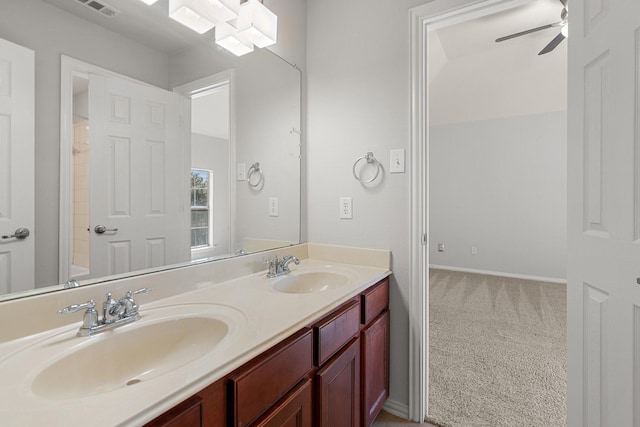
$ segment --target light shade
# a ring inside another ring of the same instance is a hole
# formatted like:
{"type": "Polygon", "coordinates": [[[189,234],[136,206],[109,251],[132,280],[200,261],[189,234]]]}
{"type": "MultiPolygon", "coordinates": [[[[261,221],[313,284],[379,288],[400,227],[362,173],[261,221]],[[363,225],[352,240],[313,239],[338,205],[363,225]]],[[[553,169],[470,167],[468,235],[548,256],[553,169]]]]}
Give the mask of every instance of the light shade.
{"type": "Polygon", "coordinates": [[[277,39],[277,16],[257,0],[249,0],[241,5],[239,14],[237,32],[238,30],[238,37],[261,48],[275,44],[277,39]]]}
{"type": "Polygon", "coordinates": [[[219,22],[232,20],[238,17],[240,6],[240,0],[170,0],[169,5],[169,16],[184,25],[201,34],[211,29],[219,22]]]}
{"type": "Polygon", "coordinates": [[[169,16],[173,19],[200,34],[207,32],[215,26],[215,22],[212,21],[205,18],[195,10],[188,5],[189,1],[179,0],[170,0],[169,5],[169,16]]]}
{"type": "Polygon", "coordinates": [[[562,34],[565,38],[568,37],[568,23],[566,23],[562,26],[561,31],[562,34]]]}
{"type": "Polygon", "coordinates": [[[215,40],[218,45],[233,53],[237,56],[241,56],[248,53],[252,52],[254,48],[253,44],[239,38],[235,27],[225,22],[221,22],[216,26],[215,35],[215,40]]]}
{"type": "Polygon", "coordinates": [[[140,0],[143,2],[148,5],[151,5],[157,2],[159,0],[140,0]]]}

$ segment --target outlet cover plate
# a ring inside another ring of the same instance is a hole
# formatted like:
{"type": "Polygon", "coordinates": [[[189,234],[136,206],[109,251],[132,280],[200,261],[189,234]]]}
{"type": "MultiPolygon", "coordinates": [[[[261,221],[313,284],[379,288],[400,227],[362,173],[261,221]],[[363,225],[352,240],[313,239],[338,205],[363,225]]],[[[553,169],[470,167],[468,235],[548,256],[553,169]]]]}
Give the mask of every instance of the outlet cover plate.
{"type": "Polygon", "coordinates": [[[274,197],[270,197],[269,200],[269,216],[274,217],[278,217],[279,215],[279,202],[278,198],[274,197]]]}
{"type": "Polygon", "coordinates": [[[341,219],[352,219],[353,217],[352,206],[352,197],[340,197],[339,202],[340,200],[340,204],[339,208],[340,210],[339,217],[341,219]]]}

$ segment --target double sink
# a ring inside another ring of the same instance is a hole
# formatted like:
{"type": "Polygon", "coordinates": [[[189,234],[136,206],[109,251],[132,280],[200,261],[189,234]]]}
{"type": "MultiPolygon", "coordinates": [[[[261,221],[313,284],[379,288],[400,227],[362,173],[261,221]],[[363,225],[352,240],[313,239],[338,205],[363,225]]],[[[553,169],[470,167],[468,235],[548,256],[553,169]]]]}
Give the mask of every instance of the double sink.
{"type": "MultiPolygon", "coordinates": [[[[0,362],[0,376],[7,372],[24,379],[22,391],[42,399],[56,401],[83,398],[134,388],[138,385],[179,371],[184,375],[188,375],[190,366],[209,355],[222,351],[234,341],[248,325],[247,313],[230,305],[205,303],[180,303],[149,308],[141,307],[141,319],[135,322],[92,337],[79,338],[73,335],[74,329],[68,327],[45,336],[40,340],[19,349],[0,362]]],[[[299,265],[286,275],[271,279],[262,274],[253,276],[252,285],[263,291],[282,294],[284,298],[308,298],[338,289],[358,278],[356,272],[346,266],[299,265]]]]}

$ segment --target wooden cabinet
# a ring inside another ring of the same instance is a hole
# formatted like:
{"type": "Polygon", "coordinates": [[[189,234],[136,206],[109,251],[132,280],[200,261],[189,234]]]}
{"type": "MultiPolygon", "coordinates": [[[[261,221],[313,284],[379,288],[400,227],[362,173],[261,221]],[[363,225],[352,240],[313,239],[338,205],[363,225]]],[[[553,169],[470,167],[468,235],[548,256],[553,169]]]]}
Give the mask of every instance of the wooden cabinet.
{"type": "Polygon", "coordinates": [[[316,426],[321,427],[354,427],[359,425],[360,409],[360,345],[359,338],[355,337],[346,347],[330,360],[315,374],[316,406],[316,426]]]}
{"type": "Polygon", "coordinates": [[[362,314],[361,353],[361,426],[366,427],[371,425],[380,411],[389,394],[390,342],[390,314],[388,309],[389,301],[389,279],[385,280],[370,288],[361,295],[362,314]]]}
{"type": "Polygon", "coordinates": [[[222,426],[226,425],[226,397],[224,381],[220,380],[213,384],[146,424],[145,427],[199,427],[222,426]]]}
{"type": "Polygon", "coordinates": [[[369,427],[381,409],[389,394],[389,353],[390,349],[389,282],[388,277],[332,311],[308,327],[303,329],[250,361],[235,371],[148,423],[145,427],[209,427],[226,426],[243,427],[248,426],[271,427],[369,427]]]}
{"type": "Polygon", "coordinates": [[[256,427],[312,427],[313,423],[313,404],[312,383],[310,379],[306,379],[272,408],[262,419],[255,424],[256,427]]]}
{"type": "Polygon", "coordinates": [[[242,367],[230,376],[228,383],[228,396],[230,404],[230,420],[232,426],[239,427],[251,425],[259,417],[268,411],[297,384],[309,374],[312,368],[312,355],[313,351],[311,330],[305,328],[242,367]]]}

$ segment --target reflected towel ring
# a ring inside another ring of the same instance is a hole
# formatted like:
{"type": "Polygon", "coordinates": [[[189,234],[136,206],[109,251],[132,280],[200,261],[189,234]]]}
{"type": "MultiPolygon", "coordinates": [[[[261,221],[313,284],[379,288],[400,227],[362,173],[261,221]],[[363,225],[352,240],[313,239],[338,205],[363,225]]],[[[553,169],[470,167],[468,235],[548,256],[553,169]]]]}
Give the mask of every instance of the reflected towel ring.
{"type": "Polygon", "coordinates": [[[374,181],[378,176],[380,172],[381,166],[379,162],[374,156],[372,152],[368,152],[363,156],[358,158],[355,162],[352,169],[353,175],[357,180],[363,183],[370,183],[374,181]],[[356,173],[356,168],[358,164],[361,160],[366,160],[366,163],[371,164],[375,164],[376,168],[376,173],[371,179],[367,180],[363,180],[361,176],[356,173]]]}
{"type": "Polygon", "coordinates": [[[259,162],[254,162],[250,167],[247,173],[247,181],[250,186],[254,188],[258,187],[262,182],[263,180],[263,173],[261,169],[260,170],[260,166],[259,162]],[[255,181],[252,181],[252,176],[257,176],[259,180],[255,181]]]}

